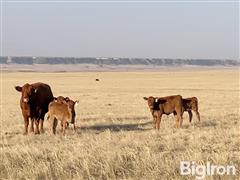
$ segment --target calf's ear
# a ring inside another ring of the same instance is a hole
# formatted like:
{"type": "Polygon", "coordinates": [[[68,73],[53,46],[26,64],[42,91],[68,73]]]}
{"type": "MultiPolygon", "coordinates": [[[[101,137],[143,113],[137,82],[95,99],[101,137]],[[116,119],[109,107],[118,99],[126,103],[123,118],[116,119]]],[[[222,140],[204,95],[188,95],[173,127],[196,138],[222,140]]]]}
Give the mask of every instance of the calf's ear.
{"type": "Polygon", "coordinates": [[[75,106],[77,106],[79,102],[77,99],[74,103],[75,106]]]}
{"type": "Polygon", "coordinates": [[[66,102],[70,101],[70,98],[69,97],[65,97],[64,99],[66,102]]]}
{"type": "Polygon", "coordinates": [[[20,92],[22,91],[22,87],[18,86],[15,86],[15,89],[20,92]]]}
{"type": "Polygon", "coordinates": [[[148,100],[148,98],[147,97],[143,97],[144,100],[148,100]]]}

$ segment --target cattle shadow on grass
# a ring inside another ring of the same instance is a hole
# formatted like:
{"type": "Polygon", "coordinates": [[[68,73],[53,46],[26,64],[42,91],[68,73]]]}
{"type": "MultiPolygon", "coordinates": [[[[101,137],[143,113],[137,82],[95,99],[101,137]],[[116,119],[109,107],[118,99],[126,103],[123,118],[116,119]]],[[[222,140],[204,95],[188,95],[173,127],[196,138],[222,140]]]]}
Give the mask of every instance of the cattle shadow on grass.
{"type": "Polygon", "coordinates": [[[202,121],[198,123],[195,123],[196,126],[201,128],[202,127],[214,127],[214,128],[218,125],[216,121],[214,120],[209,120],[205,121],[202,121]]]}
{"type": "MultiPolygon", "coordinates": [[[[147,116],[137,116],[135,117],[118,117],[114,118],[110,117],[104,118],[104,120],[109,121],[115,120],[118,121],[135,120],[136,121],[144,120],[148,120],[150,118],[147,116]]],[[[86,117],[84,118],[80,118],[82,119],[79,121],[83,122],[87,122],[91,120],[91,121],[95,121],[99,120],[99,118],[91,117],[86,117]]]]}
{"type": "Polygon", "coordinates": [[[143,127],[146,126],[153,123],[151,122],[153,121],[150,121],[142,123],[126,124],[115,124],[101,125],[85,126],[78,127],[79,132],[86,131],[95,131],[102,132],[106,130],[109,130],[114,132],[123,131],[146,131],[151,129],[153,128],[147,128],[143,127]]]}

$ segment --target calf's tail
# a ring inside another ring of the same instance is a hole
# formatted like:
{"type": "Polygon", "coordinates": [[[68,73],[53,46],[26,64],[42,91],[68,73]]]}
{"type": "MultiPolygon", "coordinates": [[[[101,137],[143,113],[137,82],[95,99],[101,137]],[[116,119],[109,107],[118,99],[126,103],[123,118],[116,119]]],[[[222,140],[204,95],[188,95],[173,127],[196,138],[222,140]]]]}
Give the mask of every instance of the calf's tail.
{"type": "Polygon", "coordinates": [[[49,120],[49,116],[50,118],[49,113],[49,112],[46,113],[47,119],[48,120],[49,120]]]}

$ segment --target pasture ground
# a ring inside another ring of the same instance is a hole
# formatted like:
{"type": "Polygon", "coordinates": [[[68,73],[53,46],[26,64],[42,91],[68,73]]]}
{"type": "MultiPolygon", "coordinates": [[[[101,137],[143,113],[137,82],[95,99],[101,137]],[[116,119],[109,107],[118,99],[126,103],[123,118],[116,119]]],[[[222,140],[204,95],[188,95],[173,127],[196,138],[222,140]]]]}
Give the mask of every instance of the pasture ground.
{"type": "Polygon", "coordinates": [[[235,165],[237,169],[237,176],[221,176],[207,177],[207,179],[239,179],[240,159],[239,73],[239,69],[218,69],[213,70],[187,70],[155,72],[103,72],[61,73],[30,73],[14,72],[2,74],[1,111],[1,134],[0,145],[1,149],[0,172],[0,179],[165,179],[195,179],[195,176],[180,176],[179,162],[183,160],[195,161],[199,164],[204,164],[208,161],[217,165],[235,165]],[[55,96],[61,95],[69,97],[80,102],[76,109],[78,130],[74,133],[71,128],[66,133],[66,138],[60,135],[59,128],[56,136],[50,135],[48,131],[48,121],[44,123],[45,133],[41,135],[30,134],[26,136],[23,135],[23,120],[19,105],[20,93],[14,89],[14,85],[22,85],[27,82],[44,82],[50,85],[55,96]],[[189,124],[187,113],[184,114],[183,128],[173,129],[174,122],[173,115],[163,116],[160,131],[152,130],[152,118],[146,103],[142,97],[151,95],[158,96],[164,96],[180,94],[184,97],[198,96],[199,102],[199,111],[201,115],[201,123],[198,123],[195,115],[193,112],[193,122],[189,124]],[[101,81],[94,81],[97,77],[101,81]]]}

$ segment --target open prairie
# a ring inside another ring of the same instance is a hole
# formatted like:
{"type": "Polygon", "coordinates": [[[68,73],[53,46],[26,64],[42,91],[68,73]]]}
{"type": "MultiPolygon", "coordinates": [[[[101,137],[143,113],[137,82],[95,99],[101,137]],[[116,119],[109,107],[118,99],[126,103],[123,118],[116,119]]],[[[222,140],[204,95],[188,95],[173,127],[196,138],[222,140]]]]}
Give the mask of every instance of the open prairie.
{"type": "Polygon", "coordinates": [[[179,167],[180,161],[195,161],[199,164],[204,164],[208,161],[216,165],[234,165],[237,169],[237,176],[221,176],[207,177],[207,179],[239,179],[240,157],[239,73],[239,69],[228,69],[202,70],[173,70],[158,72],[98,72],[54,73],[14,72],[2,74],[1,121],[1,144],[0,179],[177,179],[195,179],[195,176],[181,176],[179,167]],[[71,126],[66,132],[66,137],[61,137],[59,125],[57,135],[50,135],[48,131],[48,124],[47,119],[44,124],[45,133],[40,135],[31,134],[23,136],[24,125],[19,102],[21,94],[14,89],[14,85],[22,85],[27,82],[44,82],[50,85],[55,96],[67,96],[80,102],[76,108],[77,118],[76,122],[78,127],[74,134],[71,126]],[[197,121],[196,116],[193,112],[193,122],[189,123],[187,113],[184,113],[183,127],[179,129],[173,128],[174,122],[173,115],[163,116],[159,132],[153,129],[152,118],[146,102],[142,97],[147,96],[164,96],[180,94],[184,97],[196,96],[199,100],[199,110],[201,117],[201,123],[197,121]],[[101,81],[94,81],[97,77],[101,81]]]}

